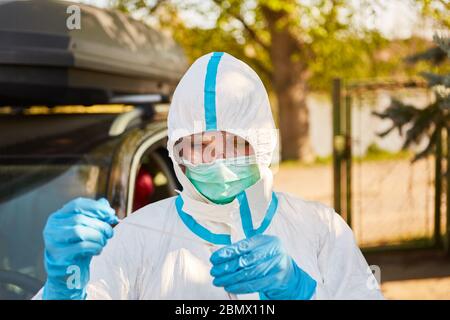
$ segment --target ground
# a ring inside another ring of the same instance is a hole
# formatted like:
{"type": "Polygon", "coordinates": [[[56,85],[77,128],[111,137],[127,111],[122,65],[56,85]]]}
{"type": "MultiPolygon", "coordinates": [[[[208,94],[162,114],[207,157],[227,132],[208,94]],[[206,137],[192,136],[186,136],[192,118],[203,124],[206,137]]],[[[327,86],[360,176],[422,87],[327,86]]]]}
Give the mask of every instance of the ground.
{"type": "MultiPolygon", "coordinates": [[[[433,159],[420,161],[412,165],[408,159],[391,160],[354,162],[353,171],[353,194],[352,207],[353,229],[358,243],[362,248],[397,243],[402,240],[415,239],[430,240],[433,234],[434,217],[433,159]]],[[[450,259],[443,258],[439,252],[400,252],[382,253],[367,255],[368,263],[379,265],[381,270],[382,289],[387,299],[450,299],[450,259]]],[[[332,169],[330,164],[314,165],[282,164],[276,171],[274,178],[275,190],[292,193],[305,199],[323,202],[331,206],[332,202],[332,169]]],[[[445,226],[445,217],[442,217],[442,226],[445,226]]]]}
{"type": "Polygon", "coordinates": [[[382,291],[387,299],[450,299],[450,258],[442,254],[442,252],[431,250],[425,250],[421,251],[380,253],[374,254],[365,254],[368,264],[381,266],[381,273],[382,291]]]}

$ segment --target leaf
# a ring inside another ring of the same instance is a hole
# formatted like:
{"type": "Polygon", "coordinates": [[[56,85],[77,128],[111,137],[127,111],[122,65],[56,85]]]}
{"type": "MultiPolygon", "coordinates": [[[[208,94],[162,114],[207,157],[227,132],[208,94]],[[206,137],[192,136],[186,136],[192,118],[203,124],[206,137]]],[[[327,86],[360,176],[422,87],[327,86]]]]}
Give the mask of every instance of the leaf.
{"type": "Polygon", "coordinates": [[[405,125],[409,123],[420,114],[420,110],[410,105],[406,105],[397,99],[393,99],[390,106],[386,110],[382,112],[373,112],[372,114],[382,119],[390,119],[393,123],[391,127],[384,132],[377,134],[381,137],[383,137],[390,133],[393,130],[397,128],[401,136],[402,134],[402,130],[405,125]]]}
{"type": "Polygon", "coordinates": [[[438,44],[439,48],[443,51],[447,53],[448,58],[450,58],[450,38],[448,37],[438,36],[440,35],[435,34],[433,38],[434,42],[438,44]]]}
{"type": "Polygon", "coordinates": [[[442,127],[438,127],[437,129],[436,127],[430,137],[429,141],[427,145],[423,150],[416,154],[412,160],[413,163],[431,154],[435,149],[437,141],[438,135],[441,131],[442,127]]]}
{"type": "Polygon", "coordinates": [[[450,87],[450,75],[441,75],[435,74],[428,72],[421,72],[420,75],[426,79],[428,83],[429,87],[437,86],[438,85],[442,85],[448,87],[450,87]]]}
{"type": "Polygon", "coordinates": [[[416,63],[420,61],[429,61],[435,65],[436,65],[440,64],[444,62],[447,56],[447,53],[442,49],[438,46],[434,47],[420,53],[409,56],[405,58],[405,62],[412,64],[416,63]]]}

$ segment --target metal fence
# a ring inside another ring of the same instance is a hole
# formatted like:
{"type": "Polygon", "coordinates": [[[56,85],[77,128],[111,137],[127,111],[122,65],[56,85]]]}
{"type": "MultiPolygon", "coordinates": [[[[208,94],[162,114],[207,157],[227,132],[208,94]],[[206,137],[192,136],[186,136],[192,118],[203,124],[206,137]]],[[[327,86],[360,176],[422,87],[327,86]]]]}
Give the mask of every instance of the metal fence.
{"type": "MultiPolygon", "coordinates": [[[[423,81],[363,81],[353,82],[336,79],[333,84],[333,160],[334,206],[352,228],[360,246],[381,248],[394,247],[448,247],[448,238],[445,234],[445,230],[449,230],[445,204],[442,194],[446,189],[442,179],[446,163],[445,158],[447,148],[438,147],[435,155],[412,163],[412,152],[402,150],[403,137],[397,133],[392,133],[384,137],[378,135],[390,125],[389,120],[382,120],[373,115],[373,111],[382,111],[389,106],[392,98],[421,107],[427,106],[434,96],[423,81]]],[[[445,142],[445,133],[441,142],[445,142]]],[[[418,144],[417,149],[424,147],[418,144]]]]}

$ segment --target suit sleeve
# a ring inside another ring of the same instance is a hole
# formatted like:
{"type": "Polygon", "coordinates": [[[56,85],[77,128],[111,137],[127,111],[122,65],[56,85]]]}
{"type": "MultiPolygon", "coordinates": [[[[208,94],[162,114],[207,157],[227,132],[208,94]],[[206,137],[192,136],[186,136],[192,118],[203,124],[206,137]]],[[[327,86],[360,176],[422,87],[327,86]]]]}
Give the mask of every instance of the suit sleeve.
{"type": "Polygon", "coordinates": [[[378,284],[361,251],[357,245],[352,231],[342,218],[336,213],[332,209],[328,209],[328,222],[327,231],[321,241],[321,246],[318,257],[319,266],[321,270],[322,278],[317,287],[314,299],[384,299],[378,284]]]}
{"type": "MultiPolygon", "coordinates": [[[[139,240],[135,227],[129,225],[125,221],[114,228],[114,236],[108,242],[99,256],[93,257],[90,266],[90,279],[86,288],[87,300],[126,300],[139,298],[139,277],[141,265],[141,258],[139,240]]],[[[31,299],[36,300],[42,300],[43,288],[31,299]]]]}

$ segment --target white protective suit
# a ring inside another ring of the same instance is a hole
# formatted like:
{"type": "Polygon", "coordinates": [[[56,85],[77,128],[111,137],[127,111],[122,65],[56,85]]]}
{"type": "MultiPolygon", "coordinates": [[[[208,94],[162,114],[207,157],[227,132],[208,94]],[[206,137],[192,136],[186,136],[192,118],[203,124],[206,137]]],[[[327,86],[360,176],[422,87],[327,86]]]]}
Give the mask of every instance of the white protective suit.
{"type": "Polygon", "coordinates": [[[177,176],[183,187],[180,196],[167,199],[148,205],[125,219],[115,228],[115,233],[99,256],[93,258],[90,270],[90,281],[87,288],[87,299],[258,299],[258,294],[240,295],[230,295],[222,288],[212,286],[210,254],[224,244],[240,240],[256,232],[279,236],[286,250],[300,267],[317,281],[317,288],[313,299],[383,299],[365,260],[355,242],[352,231],[334,210],[319,203],[306,201],[288,194],[272,191],[272,174],[269,166],[277,138],[267,93],[259,77],[248,65],[228,54],[212,53],[200,57],[189,69],[180,82],[174,94],[169,113],[168,124],[169,131],[168,150],[174,160],[173,145],[181,137],[208,130],[224,130],[241,136],[252,144],[260,170],[261,179],[245,191],[245,203],[235,200],[229,204],[215,205],[199,193],[174,161],[174,166],[177,176]]]}

